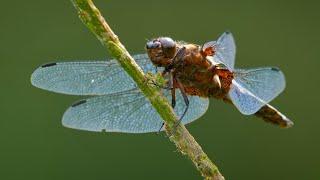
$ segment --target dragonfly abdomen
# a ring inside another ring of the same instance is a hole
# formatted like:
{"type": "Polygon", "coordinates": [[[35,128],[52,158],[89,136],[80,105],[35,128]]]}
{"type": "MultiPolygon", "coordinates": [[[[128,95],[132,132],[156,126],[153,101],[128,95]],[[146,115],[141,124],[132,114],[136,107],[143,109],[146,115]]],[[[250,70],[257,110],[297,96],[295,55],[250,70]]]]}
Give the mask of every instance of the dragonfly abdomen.
{"type": "MultiPolygon", "coordinates": [[[[262,119],[266,122],[279,126],[283,128],[288,128],[293,126],[294,124],[292,121],[274,107],[268,104],[266,104],[257,111],[254,115],[262,119]]],[[[227,97],[223,99],[224,101],[224,102],[228,103],[233,104],[231,100],[227,97]]]]}
{"type": "Polygon", "coordinates": [[[293,122],[280,112],[275,108],[268,104],[264,105],[259,111],[255,113],[255,116],[262,118],[265,121],[273,124],[278,125],[283,128],[288,128],[292,126],[293,126],[293,122]]]}

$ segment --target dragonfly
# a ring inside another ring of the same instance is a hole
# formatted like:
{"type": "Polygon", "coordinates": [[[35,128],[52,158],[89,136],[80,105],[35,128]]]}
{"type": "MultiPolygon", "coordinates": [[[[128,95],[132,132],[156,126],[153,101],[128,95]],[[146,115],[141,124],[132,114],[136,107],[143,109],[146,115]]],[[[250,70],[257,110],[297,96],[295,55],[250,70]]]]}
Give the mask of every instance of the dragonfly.
{"type": "MultiPolygon", "coordinates": [[[[209,104],[209,98],[213,97],[235,105],[242,114],[249,115],[254,114],[268,122],[280,125],[282,127],[289,127],[293,125],[291,121],[268,103],[284,90],[285,84],[283,73],[276,68],[234,69],[235,47],[234,40],[231,33],[225,33],[216,41],[211,41],[201,46],[174,41],[170,38],[158,38],[146,43],[147,53],[132,56],[145,73],[158,73],[159,69],[172,87],[162,89],[162,94],[170,100],[176,114],[180,119],[182,124],[188,124],[198,119],[207,111],[209,104]],[[208,68],[206,70],[196,64],[201,59],[208,68]],[[203,88],[207,76],[209,77],[211,86],[203,88]],[[195,55],[198,51],[198,59],[190,56],[190,52],[195,55]],[[195,76],[186,78],[187,73],[195,76]],[[193,71],[187,72],[182,69],[188,69],[193,71]],[[189,62],[189,64],[181,63],[182,61],[189,62]]],[[[115,59],[100,61],[56,62],[44,64],[36,69],[31,76],[31,84],[38,88],[58,93],[87,97],[73,104],[67,109],[62,118],[62,124],[66,127],[82,130],[99,132],[103,131],[108,132],[139,133],[157,132],[163,123],[162,119],[136,85],[132,79],[122,68],[115,59]]]]}
{"type": "Polygon", "coordinates": [[[235,41],[231,32],[224,32],[217,40],[208,42],[201,46],[195,44],[187,43],[179,41],[177,42],[168,37],[160,37],[147,42],[146,48],[150,59],[155,66],[164,68],[163,75],[169,74],[171,84],[172,106],[175,107],[175,90],[179,89],[187,106],[182,116],[187,112],[189,105],[188,96],[196,96],[210,98],[220,99],[235,106],[243,115],[255,115],[268,122],[284,127],[291,127],[294,123],[279,111],[275,108],[268,104],[285,89],[285,79],[284,75],[280,69],[276,67],[264,67],[248,69],[238,69],[234,68],[236,51],[235,41]]]}

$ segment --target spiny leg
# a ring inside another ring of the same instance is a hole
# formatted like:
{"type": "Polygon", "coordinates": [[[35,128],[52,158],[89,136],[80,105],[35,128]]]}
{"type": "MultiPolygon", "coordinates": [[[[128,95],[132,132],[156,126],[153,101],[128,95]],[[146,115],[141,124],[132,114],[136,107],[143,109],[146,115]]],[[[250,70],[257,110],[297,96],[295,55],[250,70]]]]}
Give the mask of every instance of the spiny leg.
{"type": "Polygon", "coordinates": [[[172,70],[173,68],[174,70],[174,66],[182,62],[181,61],[181,60],[184,56],[186,52],[186,48],[185,47],[181,47],[183,48],[180,48],[172,60],[172,61],[169,65],[165,67],[164,71],[161,73],[164,75],[171,72],[172,70]]]}
{"type": "Polygon", "coordinates": [[[183,48],[180,48],[176,55],[173,59],[172,63],[174,64],[178,64],[184,62],[182,60],[186,53],[186,47],[181,47],[183,48]]]}
{"type": "Polygon", "coordinates": [[[175,108],[176,102],[176,97],[175,90],[174,86],[171,90],[171,94],[172,98],[171,103],[173,110],[175,108]]]}
{"type": "MultiPolygon", "coordinates": [[[[186,51],[186,47],[181,47],[183,48],[180,48],[172,60],[172,63],[167,66],[162,73],[163,77],[164,76],[168,73],[170,73],[170,83],[172,86],[171,90],[172,98],[172,106],[173,110],[176,104],[175,87],[180,84],[181,85],[181,83],[177,81],[177,80],[172,74],[172,70],[174,69],[174,65],[181,63],[181,60],[184,56],[186,51]]],[[[178,126],[185,115],[189,107],[189,101],[186,94],[182,86],[179,88],[183,96],[185,104],[186,104],[186,108],[181,117],[180,117],[176,126],[178,126]]],[[[164,125],[164,123],[163,122],[158,132],[160,132],[164,125]]]]}
{"type": "MultiPolygon", "coordinates": [[[[174,110],[176,103],[176,95],[175,90],[174,81],[172,77],[172,75],[170,79],[171,91],[171,97],[172,95],[171,104],[171,105],[174,110]]],[[[164,125],[164,121],[158,131],[159,134],[162,129],[164,125]]]]}
{"type": "Polygon", "coordinates": [[[179,119],[176,126],[178,126],[181,122],[183,118],[186,114],[189,108],[189,100],[183,86],[179,80],[175,78],[174,81],[175,82],[177,83],[177,86],[180,90],[184,100],[186,107],[183,113],[179,119]]]}
{"type": "MultiPolygon", "coordinates": [[[[173,81],[173,88],[174,90],[176,86],[177,87],[179,88],[184,100],[186,107],[183,113],[179,119],[176,123],[174,127],[174,131],[173,129],[174,132],[176,129],[180,124],[183,118],[186,114],[189,108],[189,100],[183,86],[178,79],[174,78],[173,81]]],[[[172,99],[174,99],[174,105],[175,103],[175,92],[173,97],[172,95],[172,99]]],[[[164,124],[163,122],[162,127],[164,124]]]]}

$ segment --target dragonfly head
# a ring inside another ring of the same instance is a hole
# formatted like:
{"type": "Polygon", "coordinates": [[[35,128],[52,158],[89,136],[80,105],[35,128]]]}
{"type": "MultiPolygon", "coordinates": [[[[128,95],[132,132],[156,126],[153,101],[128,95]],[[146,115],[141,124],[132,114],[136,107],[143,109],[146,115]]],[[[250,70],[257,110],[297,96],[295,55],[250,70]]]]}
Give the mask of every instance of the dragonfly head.
{"type": "Polygon", "coordinates": [[[152,40],[146,43],[146,49],[150,59],[153,63],[156,66],[161,67],[165,67],[170,64],[171,64],[172,60],[175,55],[177,50],[177,46],[175,41],[168,37],[161,37],[152,40]]]}

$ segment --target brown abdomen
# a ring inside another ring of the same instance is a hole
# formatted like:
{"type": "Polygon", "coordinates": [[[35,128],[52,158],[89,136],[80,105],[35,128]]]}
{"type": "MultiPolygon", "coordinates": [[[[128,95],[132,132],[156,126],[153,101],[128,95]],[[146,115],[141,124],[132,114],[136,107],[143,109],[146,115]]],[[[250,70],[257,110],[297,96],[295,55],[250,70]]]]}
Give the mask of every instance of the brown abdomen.
{"type": "MultiPolygon", "coordinates": [[[[267,104],[266,104],[255,113],[254,115],[262,119],[266,122],[279,126],[283,128],[288,128],[294,125],[294,123],[288,118],[271,105],[267,104]]],[[[232,101],[228,98],[227,97],[223,99],[223,101],[233,105],[232,101]]]]}
{"type": "Polygon", "coordinates": [[[273,124],[278,125],[283,128],[288,128],[292,126],[293,126],[294,123],[284,115],[276,109],[270,105],[268,104],[264,106],[259,110],[259,111],[255,113],[255,116],[262,118],[265,121],[273,124]]]}

